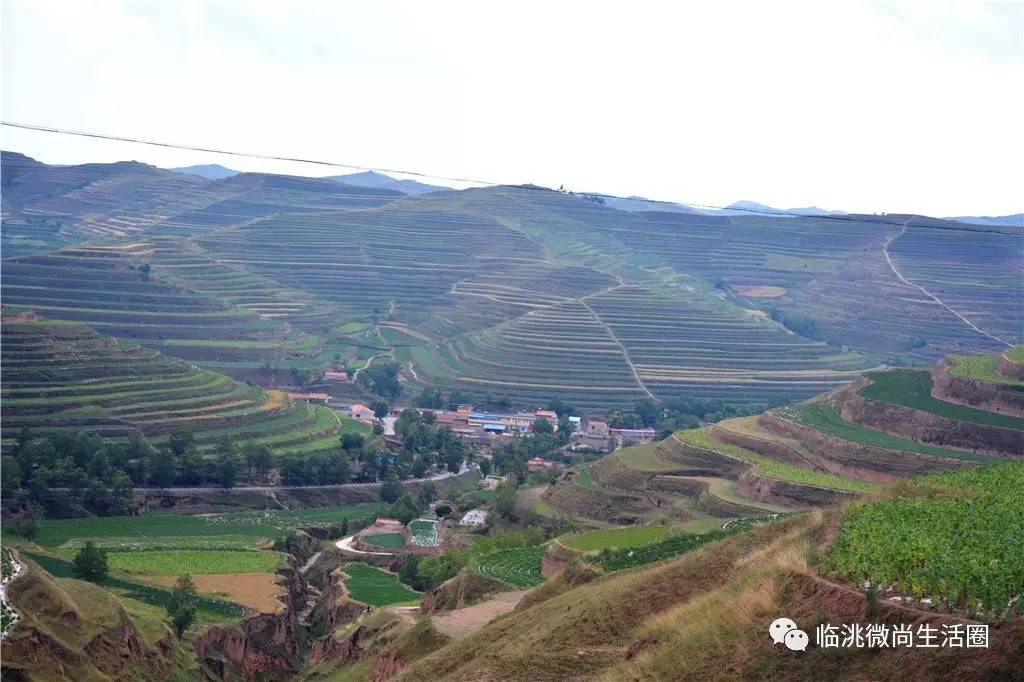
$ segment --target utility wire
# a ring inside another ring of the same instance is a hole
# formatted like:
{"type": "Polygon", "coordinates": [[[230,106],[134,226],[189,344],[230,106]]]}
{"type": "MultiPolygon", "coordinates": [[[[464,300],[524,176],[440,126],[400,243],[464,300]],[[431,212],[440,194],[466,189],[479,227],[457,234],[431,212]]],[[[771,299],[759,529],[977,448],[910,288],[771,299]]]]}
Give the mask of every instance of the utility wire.
{"type": "MultiPolygon", "coordinates": [[[[429,179],[492,186],[505,186],[523,190],[554,191],[540,186],[508,183],[489,180],[438,175],[423,172],[313,159],[221,149],[123,136],[0,120],[2,126],[40,132],[132,143],[167,148],[265,160],[283,161],[356,170],[405,175],[429,179]]],[[[873,214],[849,215],[807,214],[743,207],[735,207],[642,198],[635,199],[596,192],[574,192],[574,194],[605,199],[633,201],[672,206],[679,206],[718,211],[727,211],[787,218],[809,218],[832,221],[883,224],[904,227],[906,223],[883,219],[873,214]]],[[[964,223],[964,226],[919,225],[915,227],[929,227],[937,229],[964,229],[978,231],[1005,233],[997,229],[984,229],[988,226],[970,226],[964,223]]]]}

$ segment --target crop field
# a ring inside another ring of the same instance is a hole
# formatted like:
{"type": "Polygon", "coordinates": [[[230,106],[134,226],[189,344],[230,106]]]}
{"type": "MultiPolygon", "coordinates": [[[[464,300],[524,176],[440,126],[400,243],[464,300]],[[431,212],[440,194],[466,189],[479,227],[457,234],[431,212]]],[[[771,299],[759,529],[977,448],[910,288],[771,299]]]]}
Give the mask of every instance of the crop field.
{"type": "Polygon", "coordinates": [[[44,546],[57,547],[73,540],[80,543],[87,539],[113,543],[128,543],[132,548],[175,549],[201,549],[201,546],[183,546],[181,542],[227,543],[228,548],[242,546],[242,538],[249,538],[249,547],[255,547],[263,541],[274,539],[287,529],[302,526],[324,526],[341,522],[344,518],[366,520],[382,512],[384,506],[381,502],[357,505],[285,511],[236,512],[202,516],[181,516],[166,514],[150,514],[139,516],[92,517],[77,519],[46,519],[41,521],[36,543],[44,546]]]}
{"type": "Polygon", "coordinates": [[[437,547],[439,544],[438,525],[435,521],[427,519],[418,519],[413,521],[409,524],[409,528],[412,533],[411,542],[415,545],[429,547],[437,547]]]}
{"type": "Polygon", "coordinates": [[[901,590],[922,597],[939,598],[973,610],[977,602],[989,613],[1001,613],[1011,601],[1024,593],[1024,505],[1024,462],[1007,462],[975,470],[963,470],[929,476],[922,481],[961,490],[959,497],[900,498],[872,503],[848,511],[835,542],[825,560],[826,569],[854,581],[868,580],[882,584],[897,584],[901,590]]]}
{"type": "Polygon", "coordinates": [[[84,324],[45,321],[5,323],[2,331],[4,375],[4,432],[13,433],[25,425],[38,430],[88,428],[110,437],[125,436],[137,429],[157,444],[175,430],[193,430],[200,451],[210,448],[220,436],[231,436],[239,442],[263,443],[307,453],[330,446],[324,442],[335,438],[340,424],[335,414],[327,408],[294,404],[282,393],[245,385],[224,376],[142,347],[100,335],[84,324]]]}
{"type": "Polygon", "coordinates": [[[360,536],[360,540],[370,545],[386,548],[400,548],[405,546],[405,536],[401,533],[380,533],[360,536]]]}
{"type": "Polygon", "coordinates": [[[833,405],[827,402],[819,402],[778,409],[774,413],[781,418],[792,422],[850,442],[876,447],[912,452],[945,458],[984,463],[995,462],[996,458],[921,444],[871,429],[843,420],[833,405]]]}
{"type": "Polygon", "coordinates": [[[419,603],[420,593],[410,589],[400,583],[397,575],[384,571],[360,562],[346,564],[341,570],[348,576],[343,583],[352,599],[374,606],[399,605],[414,605],[419,603]]]}
{"type": "Polygon", "coordinates": [[[669,526],[639,526],[631,528],[618,528],[594,531],[566,536],[559,539],[561,543],[571,548],[586,552],[607,549],[632,548],[653,543],[665,539],[669,531],[669,526]]]}
{"type": "Polygon", "coordinates": [[[932,385],[931,376],[925,371],[895,370],[884,372],[870,372],[865,375],[873,382],[858,392],[866,398],[902,406],[959,421],[1024,431],[1024,419],[968,407],[942,401],[931,396],[932,385]]]}
{"type": "Polygon", "coordinates": [[[1020,363],[1024,363],[1024,345],[1017,345],[1005,351],[1005,356],[1013,362],[1020,363]]]}
{"type": "Polygon", "coordinates": [[[676,432],[676,436],[685,442],[698,447],[723,453],[751,463],[760,475],[768,478],[852,492],[871,492],[879,489],[877,485],[863,481],[848,479],[833,475],[809,470],[772,459],[738,446],[713,439],[707,429],[695,429],[676,432]]]}
{"type": "Polygon", "coordinates": [[[691,551],[711,542],[727,537],[730,533],[723,531],[719,531],[703,534],[688,534],[674,536],[664,540],[637,547],[608,550],[603,550],[592,562],[606,571],[618,571],[670,558],[691,551]]]}
{"type": "Polygon", "coordinates": [[[530,588],[545,581],[541,574],[541,561],[546,551],[546,547],[535,547],[500,550],[473,557],[470,563],[471,569],[480,576],[502,582],[518,588],[530,588]]]}
{"type": "Polygon", "coordinates": [[[112,552],[108,554],[108,562],[111,567],[130,573],[143,573],[153,575],[175,576],[185,574],[270,573],[279,565],[281,557],[269,551],[223,550],[156,550],[129,552],[112,552]]]}
{"type": "Polygon", "coordinates": [[[951,356],[952,365],[949,371],[950,375],[963,378],[1003,384],[1016,387],[1024,391],[1024,382],[1004,376],[998,372],[998,355],[976,355],[964,356],[951,356]]]}
{"type": "MultiPolygon", "coordinates": [[[[112,590],[120,596],[163,609],[171,598],[171,590],[140,582],[115,571],[102,583],[105,588],[112,590]]],[[[242,607],[232,602],[201,595],[197,597],[198,616],[201,622],[221,622],[242,617],[245,613],[242,607]]],[[[56,577],[63,578],[73,577],[71,562],[42,553],[26,552],[26,556],[37,563],[45,570],[56,577]]]]}

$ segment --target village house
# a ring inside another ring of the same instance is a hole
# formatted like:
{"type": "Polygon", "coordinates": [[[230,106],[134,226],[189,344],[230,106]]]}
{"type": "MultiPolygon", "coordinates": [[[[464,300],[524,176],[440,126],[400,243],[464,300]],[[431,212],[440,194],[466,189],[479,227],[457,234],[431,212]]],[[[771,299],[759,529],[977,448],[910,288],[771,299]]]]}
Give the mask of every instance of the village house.
{"type": "Polygon", "coordinates": [[[595,419],[588,419],[586,424],[585,435],[603,438],[609,436],[609,427],[606,421],[595,419]]]}
{"type": "Polygon", "coordinates": [[[376,416],[372,409],[365,405],[361,404],[355,404],[350,407],[350,413],[353,419],[367,423],[372,424],[376,422],[376,416]]]}
{"type": "Polygon", "coordinates": [[[344,371],[334,370],[328,370],[324,372],[323,379],[330,382],[348,382],[349,378],[348,373],[344,371]]]}
{"type": "Polygon", "coordinates": [[[618,439],[620,442],[628,440],[638,443],[647,443],[652,441],[656,435],[656,431],[652,428],[631,429],[625,428],[614,428],[610,430],[611,437],[618,439]]]}

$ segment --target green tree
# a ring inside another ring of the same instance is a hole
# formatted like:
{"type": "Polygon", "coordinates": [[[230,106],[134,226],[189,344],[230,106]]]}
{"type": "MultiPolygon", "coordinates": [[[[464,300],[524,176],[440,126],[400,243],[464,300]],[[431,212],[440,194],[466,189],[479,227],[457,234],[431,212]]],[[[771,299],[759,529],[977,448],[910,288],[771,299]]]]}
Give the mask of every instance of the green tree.
{"type": "Polygon", "coordinates": [[[194,433],[184,430],[175,432],[170,434],[168,442],[172,452],[176,458],[181,458],[185,453],[193,448],[195,443],[194,433]]]}
{"type": "Polygon", "coordinates": [[[159,488],[163,488],[171,486],[174,482],[176,473],[173,458],[169,452],[165,450],[161,450],[152,457],[150,468],[150,481],[159,488]]]}
{"type": "Polygon", "coordinates": [[[400,482],[397,479],[391,478],[381,485],[380,494],[381,500],[388,503],[394,503],[403,495],[403,488],[400,482]]]}
{"type": "Polygon", "coordinates": [[[249,448],[246,454],[247,462],[251,470],[254,470],[257,476],[261,481],[265,481],[268,474],[273,465],[274,456],[272,448],[267,445],[257,445],[249,448]]]}
{"type": "Polygon", "coordinates": [[[370,406],[377,418],[382,419],[387,416],[390,410],[390,405],[385,401],[381,400],[377,400],[372,402],[370,406]]]}
{"type": "Polygon", "coordinates": [[[134,488],[133,483],[124,471],[117,470],[112,477],[112,496],[118,512],[123,513],[129,509],[134,499],[134,488]]]}
{"type": "Polygon", "coordinates": [[[436,484],[432,481],[425,481],[420,487],[418,496],[422,506],[426,506],[435,501],[438,497],[438,489],[436,484]]]}
{"type": "Polygon", "coordinates": [[[101,583],[107,576],[109,571],[106,552],[89,540],[85,545],[75,556],[72,563],[73,572],[75,576],[94,583],[101,583]]]}
{"type": "Polygon", "coordinates": [[[197,591],[194,583],[190,575],[184,574],[179,576],[166,605],[167,610],[179,640],[183,637],[184,633],[196,621],[197,607],[197,591]]]}
{"type": "Polygon", "coordinates": [[[482,475],[485,476],[490,475],[492,468],[491,459],[481,458],[478,465],[482,475]]]}
{"type": "Polygon", "coordinates": [[[229,489],[235,487],[237,480],[237,475],[236,458],[233,452],[229,451],[221,451],[218,455],[216,470],[217,481],[219,485],[225,489],[229,489]]]}
{"type": "Polygon", "coordinates": [[[21,487],[22,473],[21,467],[17,460],[11,456],[3,456],[0,460],[0,479],[2,479],[2,490],[4,495],[10,495],[17,491],[21,487]]]}
{"type": "Polygon", "coordinates": [[[532,427],[532,432],[535,434],[544,434],[549,435],[554,433],[554,428],[550,422],[542,418],[538,418],[534,420],[532,427]]]}

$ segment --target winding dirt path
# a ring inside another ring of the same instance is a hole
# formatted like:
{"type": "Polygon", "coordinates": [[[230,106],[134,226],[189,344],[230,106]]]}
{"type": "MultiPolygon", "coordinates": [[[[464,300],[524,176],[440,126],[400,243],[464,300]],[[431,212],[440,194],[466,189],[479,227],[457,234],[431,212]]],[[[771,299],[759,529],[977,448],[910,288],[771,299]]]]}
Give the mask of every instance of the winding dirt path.
{"type": "Polygon", "coordinates": [[[356,549],[351,546],[355,536],[348,536],[335,543],[336,547],[341,550],[357,554],[381,556],[395,556],[395,553],[383,552],[373,552],[360,550],[356,549]]]}
{"type": "Polygon", "coordinates": [[[594,316],[595,320],[605,331],[613,342],[618,345],[622,353],[624,359],[631,371],[640,389],[650,398],[656,400],[655,396],[646,386],[643,382],[635,365],[632,360],[626,347],[617,336],[611,328],[591,306],[587,303],[586,299],[608,293],[615,290],[626,286],[620,276],[619,284],[605,288],[597,292],[578,298],[578,302],[582,305],[594,316]]]}
{"type": "Polygon", "coordinates": [[[888,238],[883,245],[883,253],[890,268],[897,278],[906,285],[917,289],[929,298],[947,310],[976,332],[1003,344],[1008,347],[1012,347],[1012,343],[981,329],[963,315],[955,310],[927,289],[906,279],[897,268],[889,251],[889,246],[900,237],[904,235],[911,219],[907,219],[902,226],[900,232],[888,238]]]}

